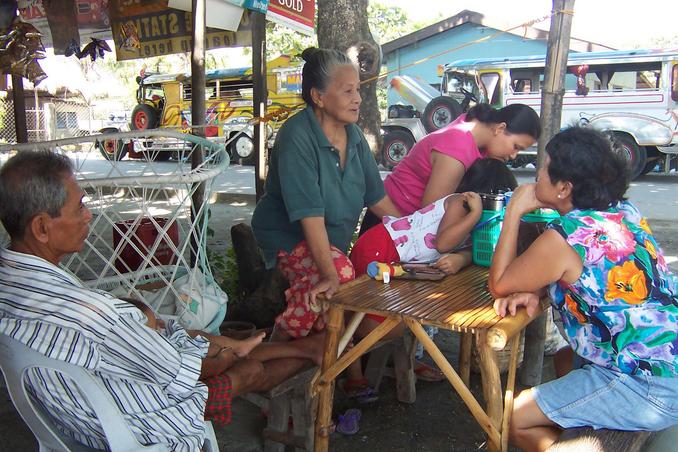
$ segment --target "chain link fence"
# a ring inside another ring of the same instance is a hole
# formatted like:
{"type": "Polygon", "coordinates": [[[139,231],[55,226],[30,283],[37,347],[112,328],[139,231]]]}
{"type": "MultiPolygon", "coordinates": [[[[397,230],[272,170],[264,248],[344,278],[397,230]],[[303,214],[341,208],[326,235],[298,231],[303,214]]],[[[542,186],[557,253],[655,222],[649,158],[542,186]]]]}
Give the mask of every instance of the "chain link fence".
{"type": "MultiPolygon", "coordinates": [[[[33,142],[89,135],[109,126],[116,127],[121,130],[127,130],[128,116],[118,112],[124,110],[121,102],[117,104],[107,100],[105,104],[88,104],[84,100],[76,98],[38,97],[33,99],[26,98],[26,122],[29,142],[33,142]]],[[[0,98],[0,143],[9,144],[17,143],[13,106],[13,101],[10,97],[0,98]]]]}

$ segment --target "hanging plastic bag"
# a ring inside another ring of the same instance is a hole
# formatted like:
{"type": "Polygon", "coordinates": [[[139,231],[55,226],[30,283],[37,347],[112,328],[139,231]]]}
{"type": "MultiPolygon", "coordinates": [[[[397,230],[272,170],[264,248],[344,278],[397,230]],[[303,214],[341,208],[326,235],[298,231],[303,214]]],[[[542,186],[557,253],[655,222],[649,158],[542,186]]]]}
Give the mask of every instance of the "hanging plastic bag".
{"type": "Polygon", "coordinates": [[[198,269],[194,269],[188,274],[178,279],[173,283],[178,295],[176,302],[176,314],[180,323],[188,330],[200,330],[212,334],[219,334],[219,328],[225,316],[228,298],[226,294],[212,278],[208,278],[198,269]]]}

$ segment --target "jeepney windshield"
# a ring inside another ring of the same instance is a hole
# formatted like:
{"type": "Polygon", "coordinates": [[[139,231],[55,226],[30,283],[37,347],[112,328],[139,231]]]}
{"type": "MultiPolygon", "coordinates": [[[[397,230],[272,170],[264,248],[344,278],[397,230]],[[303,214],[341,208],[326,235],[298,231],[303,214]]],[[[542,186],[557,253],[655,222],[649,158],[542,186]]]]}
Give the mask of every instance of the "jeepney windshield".
{"type": "Polygon", "coordinates": [[[162,99],[165,97],[163,89],[161,84],[145,84],[141,83],[137,91],[137,100],[139,103],[152,102],[158,99],[162,99]]]}
{"type": "Polygon", "coordinates": [[[445,73],[445,78],[441,86],[443,90],[443,94],[451,97],[461,103],[464,99],[464,95],[461,89],[471,92],[479,99],[481,95],[481,92],[476,81],[475,74],[469,72],[453,71],[449,71],[445,73]]]}

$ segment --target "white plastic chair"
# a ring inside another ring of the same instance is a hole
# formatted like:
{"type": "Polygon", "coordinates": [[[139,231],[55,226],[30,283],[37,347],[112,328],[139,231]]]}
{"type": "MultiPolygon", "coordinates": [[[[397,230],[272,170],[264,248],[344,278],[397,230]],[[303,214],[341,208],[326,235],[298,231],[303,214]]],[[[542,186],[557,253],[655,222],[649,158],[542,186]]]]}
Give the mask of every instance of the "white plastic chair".
{"type": "MultiPolygon", "coordinates": [[[[130,430],[112,398],[100,385],[91,373],[80,367],[47,357],[7,335],[0,334],[0,367],[4,375],[8,391],[17,410],[38,441],[40,451],[78,452],[95,450],[83,445],[60,432],[49,415],[32,398],[26,387],[24,377],[28,369],[36,367],[53,369],[67,376],[76,382],[100,421],[110,448],[112,452],[155,451],[168,451],[167,447],[160,445],[143,446],[136,439],[130,430]]],[[[207,422],[204,452],[218,452],[219,450],[212,424],[207,422]]]]}

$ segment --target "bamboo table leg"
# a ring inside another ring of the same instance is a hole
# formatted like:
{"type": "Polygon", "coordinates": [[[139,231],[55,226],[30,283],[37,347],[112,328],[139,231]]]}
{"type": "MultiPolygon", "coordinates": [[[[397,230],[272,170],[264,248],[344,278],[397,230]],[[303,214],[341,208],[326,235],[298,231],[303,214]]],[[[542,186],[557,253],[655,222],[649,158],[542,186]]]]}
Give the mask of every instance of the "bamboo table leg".
{"type": "MultiPolygon", "coordinates": [[[[484,397],[487,404],[487,414],[491,421],[494,428],[499,432],[501,428],[503,409],[500,374],[496,360],[496,355],[489,345],[487,339],[487,330],[476,331],[476,346],[479,353],[481,376],[484,397]]],[[[490,451],[500,450],[500,441],[491,438],[487,445],[490,451]]]]}
{"type": "Polygon", "coordinates": [[[489,443],[499,446],[500,442],[500,437],[498,429],[500,420],[495,424],[485,412],[470,391],[464,384],[459,376],[455,371],[442,353],[425,331],[420,323],[415,320],[408,318],[404,318],[404,322],[422,344],[431,357],[448,379],[450,383],[460,396],[480,426],[488,435],[489,443]]]}
{"type": "Polygon", "coordinates": [[[461,333],[459,359],[460,376],[462,380],[467,387],[470,387],[470,377],[471,359],[473,339],[473,333],[465,332],[461,333]]]}
{"type": "MultiPolygon", "coordinates": [[[[319,403],[319,407],[316,422],[314,450],[317,452],[324,452],[328,451],[332,409],[332,402],[334,386],[334,380],[327,382],[320,382],[319,403]]],[[[334,305],[330,305],[329,310],[329,314],[323,359],[321,368],[323,373],[337,360],[338,346],[338,341],[343,319],[343,309],[334,305]]]]}
{"type": "Polygon", "coordinates": [[[501,433],[501,451],[508,451],[509,430],[510,420],[512,414],[514,397],[515,381],[521,333],[517,333],[511,340],[510,343],[511,351],[506,389],[504,397],[504,410],[500,435],[501,433]]]}

